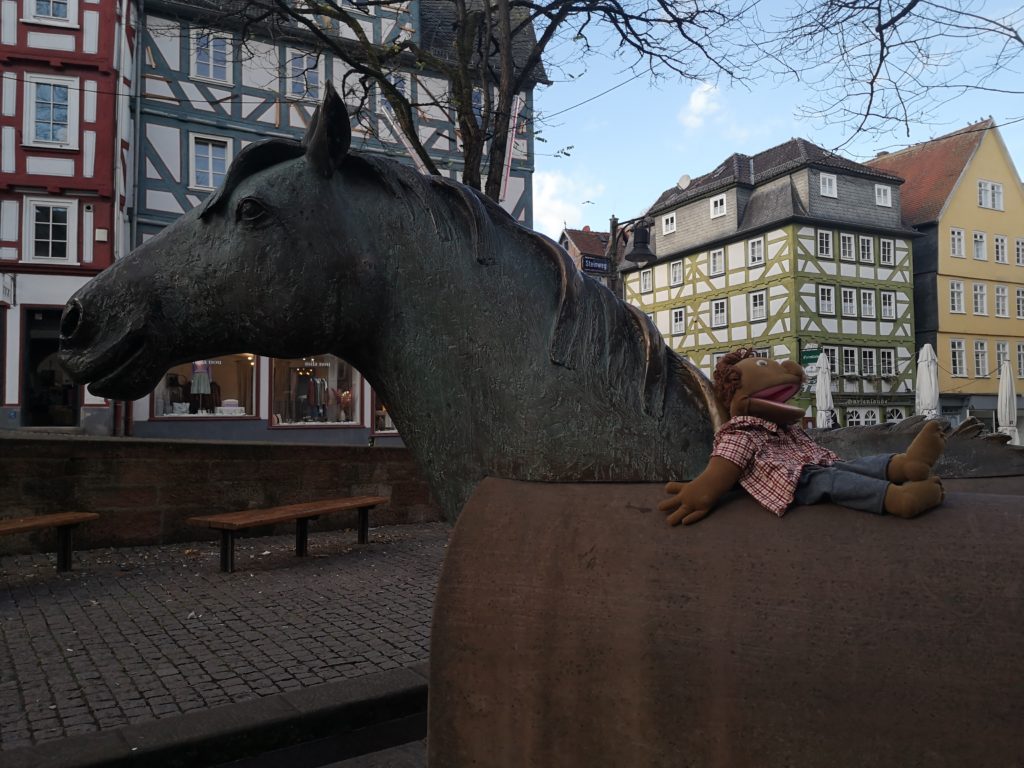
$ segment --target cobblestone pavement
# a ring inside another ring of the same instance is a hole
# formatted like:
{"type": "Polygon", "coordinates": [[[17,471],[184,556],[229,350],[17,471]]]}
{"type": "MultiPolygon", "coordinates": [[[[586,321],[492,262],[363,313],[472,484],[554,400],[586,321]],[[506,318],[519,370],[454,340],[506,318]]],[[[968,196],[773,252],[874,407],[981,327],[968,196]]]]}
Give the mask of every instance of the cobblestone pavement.
{"type": "Polygon", "coordinates": [[[238,539],[234,574],[220,573],[218,543],[209,542],[75,552],[74,570],[61,575],[54,570],[55,554],[0,556],[0,751],[246,700],[408,665],[428,659],[431,609],[449,530],[443,523],[373,528],[368,546],[356,546],[355,531],[311,532],[307,559],[294,557],[294,536],[238,539]]]}

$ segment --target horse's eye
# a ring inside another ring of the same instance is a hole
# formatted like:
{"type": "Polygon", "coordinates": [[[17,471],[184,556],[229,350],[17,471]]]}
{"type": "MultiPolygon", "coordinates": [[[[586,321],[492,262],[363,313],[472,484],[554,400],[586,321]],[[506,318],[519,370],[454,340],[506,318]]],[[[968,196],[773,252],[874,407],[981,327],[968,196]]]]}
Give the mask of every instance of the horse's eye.
{"type": "Polygon", "coordinates": [[[265,208],[260,202],[253,198],[245,198],[239,203],[236,214],[236,220],[249,223],[255,223],[263,219],[268,214],[265,208]]]}

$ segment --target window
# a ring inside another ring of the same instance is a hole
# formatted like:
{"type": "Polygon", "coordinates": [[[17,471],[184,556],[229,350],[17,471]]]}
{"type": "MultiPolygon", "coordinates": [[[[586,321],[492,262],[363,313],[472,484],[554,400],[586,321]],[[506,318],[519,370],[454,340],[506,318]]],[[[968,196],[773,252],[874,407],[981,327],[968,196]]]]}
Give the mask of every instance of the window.
{"type": "Polygon", "coordinates": [[[76,26],[78,22],[78,7],[77,0],[31,0],[24,5],[26,21],[56,26],[76,26]]]}
{"type": "Polygon", "coordinates": [[[880,291],[881,319],[896,319],[896,293],[892,291],[880,291]]]}
{"type": "Polygon", "coordinates": [[[685,333],[685,328],[686,312],[685,307],[679,307],[671,309],[671,334],[681,334],[685,333]]]}
{"type": "Polygon", "coordinates": [[[973,312],[977,315],[987,315],[987,288],[986,284],[980,283],[973,283],[973,312]]]}
{"type": "Polygon", "coordinates": [[[876,357],[875,349],[861,349],[861,372],[863,376],[876,376],[876,367],[875,363],[876,357]]]}
{"type": "Polygon", "coordinates": [[[653,291],[653,269],[647,269],[640,272],[640,282],[641,292],[646,293],[653,291]]]}
{"type": "Polygon", "coordinates": [[[214,137],[191,134],[190,138],[191,148],[191,175],[190,186],[194,188],[212,190],[220,186],[225,176],[230,160],[227,140],[214,137]]]}
{"type": "Polygon", "coordinates": [[[961,229],[950,229],[950,253],[952,257],[963,258],[965,257],[964,243],[964,231],[961,229]]]}
{"type": "Polygon", "coordinates": [[[232,79],[230,56],[230,38],[224,35],[212,34],[208,32],[195,32],[193,39],[192,64],[192,77],[199,78],[225,83],[230,83],[232,79]]]}
{"type": "Polygon", "coordinates": [[[875,187],[875,196],[876,206],[892,207],[892,200],[891,187],[886,185],[876,184],[875,187]]]}
{"type": "Polygon", "coordinates": [[[1015,242],[1016,265],[1020,266],[1024,266],[1024,239],[1018,238],[1015,242]]]}
{"type": "Polygon", "coordinates": [[[725,270],[725,262],[724,249],[717,249],[710,252],[709,257],[709,265],[710,275],[713,276],[724,274],[725,270]]]}
{"type": "Polygon", "coordinates": [[[996,235],[994,238],[994,261],[998,263],[1008,264],[1008,242],[1006,236],[996,235]]]}
{"type": "Polygon", "coordinates": [[[860,253],[860,261],[864,263],[873,263],[874,259],[873,248],[873,238],[861,236],[859,239],[860,253]]]}
{"type": "Polygon", "coordinates": [[[362,423],[361,378],[352,366],[334,355],[325,354],[302,358],[272,360],[272,400],[275,425],[321,426],[362,423]]]}
{"type": "Polygon", "coordinates": [[[768,348],[757,348],[752,350],[754,357],[768,359],[770,358],[770,354],[768,348]]]}
{"type": "Polygon", "coordinates": [[[1016,348],[1017,354],[1017,374],[1019,378],[1024,378],[1024,343],[1018,343],[1016,348]]]}
{"type": "Polygon", "coordinates": [[[995,300],[995,315],[998,317],[1009,317],[1009,294],[1008,287],[1003,285],[997,285],[994,292],[995,300]]]}
{"type": "Polygon", "coordinates": [[[715,299],[711,303],[711,311],[712,315],[711,322],[712,327],[718,328],[726,326],[728,322],[727,299],[715,299]]]}
{"type": "Polygon", "coordinates": [[[845,376],[858,374],[858,350],[855,348],[844,347],[842,351],[843,355],[843,369],[842,373],[845,376]]]}
{"type": "Polygon", "coordinates": [[[895,350],[891,349],[882,349],[878,351],[878,375],[886,377],[891,377],[895,376],[895,350]]]}
{"type": "Polygon", "coordinates": [[[836,198],[837,196],[837,177],[833,174],[822,173],[820,176],[820,193],[822,196],[836,198]]]}
{"type": "Polygon", "coordinates": [[[1017,319],[1024,319],[1024,288],[1017,287],[1016,292],[1016,313],[1017,319]]]}
{"type": "Polygon", "coordinates": [[[997,375],[1001,370],[1003,362],[1009,362],[1009,343],[1006,341],[996,341],[996,369],[997,375]]]}
{"type": "Polygon", "coordinates": [[[825,258],[829,259],[833,258],[833,235],[832,231],[822,230],[817,231],[817,254],[819,258],[825,258]]]}
{"type": "Polygon", "coordinates": [[[958,339],[950,339],[951,365],[951,375],[955,377],[966,377],[965,341],[958,339]]]}
{"type": "Polygon", "coordinates": [[[320,76],[318,66],[318,55],[297,51],[290,51],[290,57],[287,64],[288,84],[287,96],[297,99],[320,100],[320,76]]]}
{"type": "Polygon", "coordinates": [[[862,318],[875,318],[875,293],[874,289],[860,289],[860,313],[862,318]]]}
{"type": "Polygon", "coordinates": [[[987,260],[986,243],[986,238],[985,233],[979,232],[974,232],[973,237],[973,257],[977,260],[987,260]]]}
{"type": "Polygon", "coordinates": [[[764,242],[763,238],[760,238],[748,241],[748,267],[764,266],[764,242]]]}
{"type": "Polygon", "coordinates": [[[710,199],[710,212],[711,218],[715,218],[726,215],[727,207],[726,195],[723,194],[710,199]]]}
{"type": "Polygon", "coordinates": [[[683,263],[681,259],[670,263],[670,285],[675,286],[681,285],[683,281],[683,263]]]}
{"type": "Polygon", "coordinates": [[[965,313],[964,302],[964,285],[962,281],[955,280],[951,280],[949,289],[950,291],[950,313],[965,313]]]}
{"type": "Polygon", "coordinates": [[[865,408],[846,408],[846,420],[847,426],[870,426],[878,424],[878,408],[865,408]]]}
{"type": "Polygon", "coordinates": [[[975,377],[980,378],[986,378],[989,376],[988,355],[988,348],[987,341],[981,340],[974,340],[974,355],[975,377]]]}
{"type": "Polygon", "coordinates": [[[880,241],[880,264],[887,266],[893,266],[895,262],[894,255],[894,240],[882,239],[880,241]]]}
{"type": "Polygon", "coordinates": [[[853,235],[847,234],[840,234],[840,259],[846,261],[855,261],[854,246],[854,239],[853,235]]]}
{"type": "Polygon", "coordinates": [[[903,408],[898,406],[888,407],[886,411],[886,422],[898,422],[903,420],[906,416],[903,408]]]}
{"type": "Polygon", "coordinates": [[[978,203],[980,207],[1003,211],[1003,188],[1002,184],[983,180],[979,180],[978,185],[978,203]]]}
{"type": "MultiPolygon", "coordinates": [[[[207,417],[250,417],[256,415],[254,409],[255,402],[256,358],[252,353],[242,353],[184,363],[169,369],[153,392],[153,416],[183,420],[207,417]]],[[[285,403],[274,402],[275,413],[283,416],[287,412],[285,403]]]]}
{"type": "Polygon", "coordinates": [[[676,231],[676,214],[673,212],[662,217],[662,231],[665,235],[673,233],[676,231]]]}
{"type": "Polygon", "coordinates": [[[766,319],[766,292],[762,290],[753,292],[749,294],[749,299],[750,321],[762,321],[766,319]]]}
{"type": "Polygon", "coordinates": [[[838,375],[838,350],[836,347],[826,346],[821,347],[821,353],[825,355],[829,362],[829,371],[833,376],[838,375]]]}
{"type": "Polygon", "coordinates": [[[77,263],[77,202],[66,198],[26,198],[24,230],[26,234],[23,246],[23,260],[28,262],[47,263],[77,263]]]}
{"type": "Polygon", "coordinates": [[[841,289],[842,315],[845,317],[857,317],[857,294],[856,289],[843,287],[841,289]]]}
{"type": "Polygon", "coordinates": [[[79,142],[78,107],[79,101],[79,80],[75,78],[27,73],[23,75],[25,87],[25,103],[23,127],[23,143],[28,146],[63,149],[77,149],[79,142]]]}
{"type": "Polygon", "coordinates": [[[818,285],[818,310],[821,315],[835,315],[834,294],[834,287],[826,285],[818,285]]]}
{"type": "MultiPolygon", "coordinates": [[[[392,73],[387,76],[387,80],[403,97],[406,96],[406,80],[404,76],[392,73]]],[[[381,98],[383,103],[383,107],[386,113],[390,115],[394,115],[393,106],[382,93],[381,98]]],[[[477,91],[474,89],[474,99],[475,101],[477,91]]],[[[476,108],[474,104],[474,109],[476,108]]]]}

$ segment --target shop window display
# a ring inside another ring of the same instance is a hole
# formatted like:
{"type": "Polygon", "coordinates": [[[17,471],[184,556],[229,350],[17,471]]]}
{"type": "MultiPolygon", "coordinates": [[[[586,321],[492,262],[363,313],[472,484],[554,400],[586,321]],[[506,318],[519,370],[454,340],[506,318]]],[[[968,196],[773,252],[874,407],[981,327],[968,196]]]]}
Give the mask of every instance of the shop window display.
{"type": "Polygon", "coordinates": [[[350,365],[332,354],[295,359],[276,359],[272,361],[272,382],[273,424],[289,426],[355,424],[360,423],[359,374],[350,365]]]}
{"type": "Polygon", "coordinates": [[[387,407],[377,396],[375,392],[373,394],[373,411],[374,417],[373,432],[380,434],[390,434],[397,433],[397,428],[394,424],[388,411],[387,407]]]}
{"type": "Polygon", "coordinates": [[[153,411],[155,417],[245,417],[254,415],[254,383],[256,362],[253,354],[237,354],[180,364],[170,369],[153,392],[153,411]]]}

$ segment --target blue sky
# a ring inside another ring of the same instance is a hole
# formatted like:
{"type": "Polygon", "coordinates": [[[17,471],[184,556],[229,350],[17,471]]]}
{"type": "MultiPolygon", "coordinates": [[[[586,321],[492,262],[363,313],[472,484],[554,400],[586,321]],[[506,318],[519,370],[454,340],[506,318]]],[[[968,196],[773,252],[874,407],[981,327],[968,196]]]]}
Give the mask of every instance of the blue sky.
{"type": "MultiPolygon", "coordinates": [[[[846,126],[825,127],[795,118],[796,109],[807,100],[808,92],[798,85],[730,89],[706,83],[663,83],[653,87],[645,76],[633,77],[609,60],[590,61],[588,71],[576,81],[536,89],[535,108],[548,115],[563,112],[538,126],[545,141],[537,143],[534,181],[534,228],[556,239],[564,226],[606,231],[612,213],[622,220],[638,216],[685,173],[694,178],[710,171],[733,152],[752,154],[799,136],[832,150],[848,139],[850,131],[846,126]],[[581,103],[622,82],[626,84],[586,103],[581,103]]],[[[909,138],[901,130],[887,136],[860,136],[839,152],[856,161],[867,160],[881,150],[894,150],[950,132],[989,115],[995,119],[1019,173],[1024,172],[1024,104],[1022,97],[974,93],[941,108],[934,124],[913,127],[909,138]]]]}

